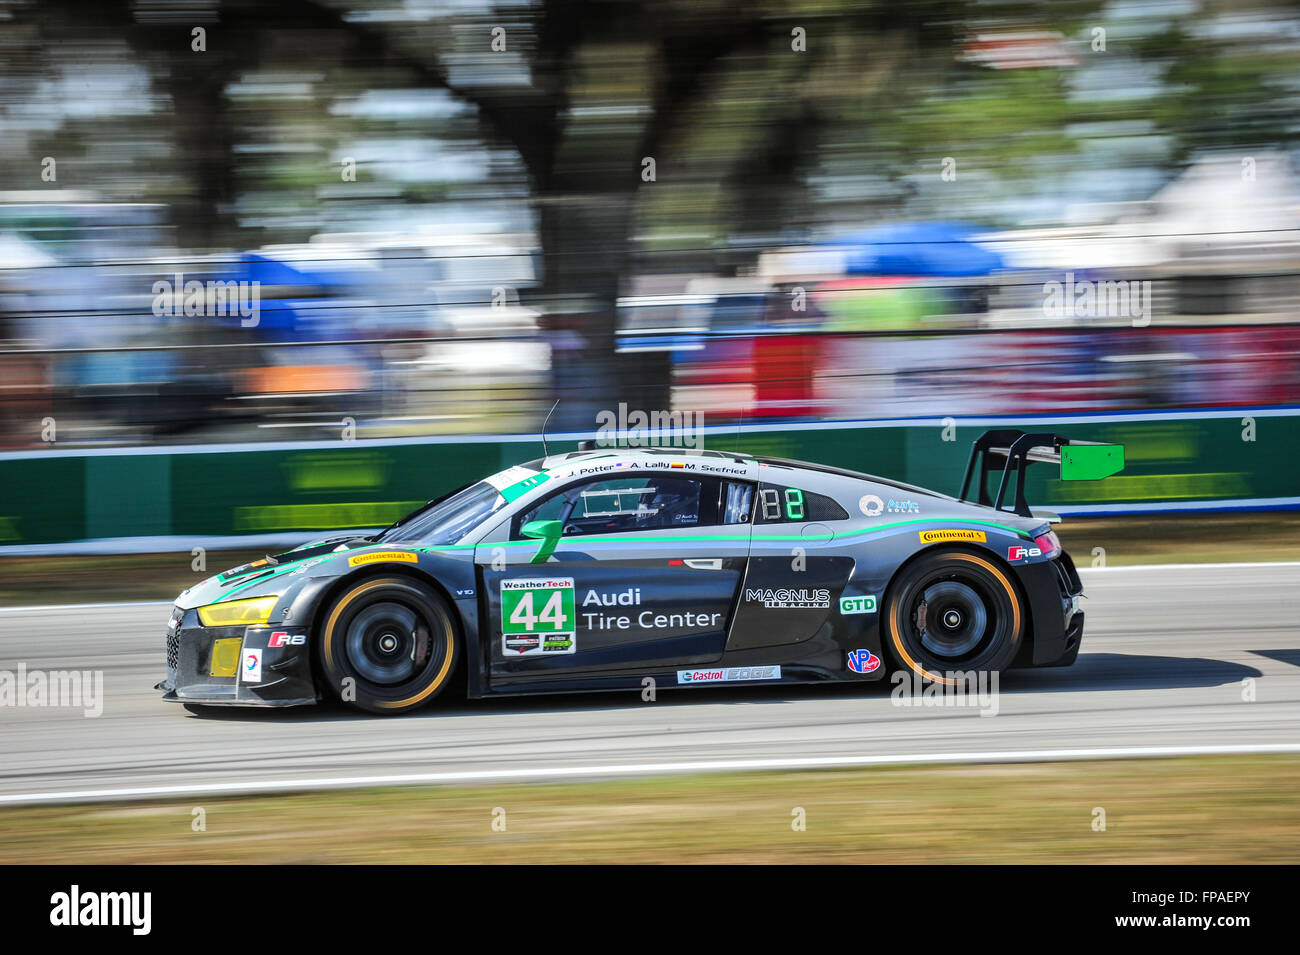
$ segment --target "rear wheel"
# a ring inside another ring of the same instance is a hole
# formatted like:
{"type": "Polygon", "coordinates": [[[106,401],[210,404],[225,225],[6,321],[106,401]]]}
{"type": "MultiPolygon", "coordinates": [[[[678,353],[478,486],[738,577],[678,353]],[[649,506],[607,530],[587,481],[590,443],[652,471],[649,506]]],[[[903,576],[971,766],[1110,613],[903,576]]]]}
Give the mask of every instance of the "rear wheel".
{"type": "Polygon", "coordinates": [[[326,612],[319,639],[320,659],[325,681],[335,697],[367,712],[386,714],[404,713],[430,702],[450,681],[456,658],[455,628],[447,602],[425,585],[404,577],[365,579],[341,594],[326,612]]]}
{"type": "Polygon", "coordinates": [[[1025,614],[1018,591],[1006,572],[989,558],[967,552],[943,551],[923,556],[907,568],[892,586],[885,602],[885,640],[898,667],[909,669],[928,681],[950,685],[960,682],[954,673],[997,672],[1009,666],[1019,650],[1025,626],[1025,614]]]}

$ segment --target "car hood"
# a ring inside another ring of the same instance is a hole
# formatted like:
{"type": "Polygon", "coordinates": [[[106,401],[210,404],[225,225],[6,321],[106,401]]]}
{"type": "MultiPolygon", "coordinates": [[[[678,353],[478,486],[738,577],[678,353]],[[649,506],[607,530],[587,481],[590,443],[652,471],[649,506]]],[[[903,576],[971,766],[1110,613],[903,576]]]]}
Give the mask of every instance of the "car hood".
{"type": "Polygon", "coordinates": [[[289,580],[328,562],[337,562],[341,571],[348,568],[347,558],[363,548],[376,547],[367,537],[344,535],[315,540],[292,550],[266,557],[213,575],[183,591],[176,599],[176,606],[189,609],[228,599],[259,596],[280,591],[272,583],[288,586],[289,580]]]}

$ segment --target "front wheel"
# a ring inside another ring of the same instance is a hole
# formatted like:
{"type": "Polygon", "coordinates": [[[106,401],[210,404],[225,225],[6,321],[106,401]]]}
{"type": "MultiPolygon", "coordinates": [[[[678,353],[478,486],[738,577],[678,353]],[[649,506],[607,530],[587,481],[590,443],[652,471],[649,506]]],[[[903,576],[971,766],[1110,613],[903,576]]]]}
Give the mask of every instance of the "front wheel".
{"type": "Polygon", "coordinates": [[[884,608],[886,641],[897,664],[932,682],[955,686],[966,672],[998,672],[1010,665],[1020,648],[1025,626],[1025,614],[1017,588],[1003,569],[984,556],[958,551],[943,551],[925,555],[909,566],[890,588],[884,608]]]}
{"type": "Polygon", "coordinates": [[[341,594],[326,612],[320,634],[320,660],[326,684],[337,699],[368,712],[382,714],[407,712],[429,702],[449,683],[456,657],[456,633],[450,610],[445,600],[425,585],[404,577],[365,579],[341,594]]]}

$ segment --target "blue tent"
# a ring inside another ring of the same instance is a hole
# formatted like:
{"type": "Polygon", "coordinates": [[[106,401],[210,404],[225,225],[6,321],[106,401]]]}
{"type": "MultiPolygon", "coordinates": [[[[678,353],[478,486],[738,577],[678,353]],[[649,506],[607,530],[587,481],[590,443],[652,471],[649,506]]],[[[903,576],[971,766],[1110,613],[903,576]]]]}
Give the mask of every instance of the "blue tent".
{"type": "Polygon", "coordinates": [[[1005,267],[1002,257],[990,249],[975,242],[974,237],[992,230],[960,223],[925,222],[894,224],[876,227],[836,238],[830,244],[850,247],[845,263],[846,274],[853,275],[936,276],[973,276],[986,275],[1005,267]]]}
{"type": "MultiPolygon", "coordinates": [[[[273,338],[288,336],[306,338],[332,334],[332,319],[341,319],[344,313],[331,310],[326,300],[345,284],[345,278],[327,269],[308,268],[253,252],[244,252],[230,270],[216,276],[221,279],[245,282],[259,282],[259,331],[273,338]]],[[[231,324],[237,324],[239,319],[229,319],[231,324]]]]}

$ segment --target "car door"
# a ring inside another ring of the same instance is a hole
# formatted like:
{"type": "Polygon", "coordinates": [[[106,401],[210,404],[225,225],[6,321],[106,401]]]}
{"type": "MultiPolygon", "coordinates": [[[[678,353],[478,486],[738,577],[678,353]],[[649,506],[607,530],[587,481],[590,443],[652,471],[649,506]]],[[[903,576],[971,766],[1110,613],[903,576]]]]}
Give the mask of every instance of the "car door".
{"type": "Polygon", "coordinates": [[[748,556],[753,485],[719,476],[660,469],[623,469],[563,486],[511,517],[508,546],[485,542],[475,550],[485,598],[490,680],[498,686],[511,683],[703,664],[718,661],[724,650],[748,556]],[[563,534],[531,546],[522,528],[535,521],[557,521],[563,534]]]}
{"type": "Polygon", "coordinates": [[[827,623],[854,568],[854,560],[843,553],[842,544],[835,544],[835,531],[849,516],[835,500],[802,487],[801,472],[774,465],[763,465],[754,514],[750,557],[727,650],[743,650],[801,643],[812,638],[827,623]]]}

